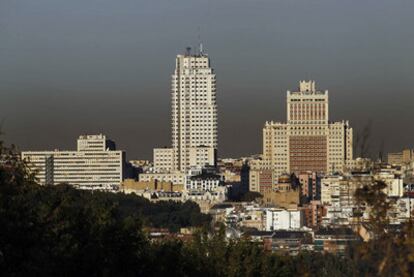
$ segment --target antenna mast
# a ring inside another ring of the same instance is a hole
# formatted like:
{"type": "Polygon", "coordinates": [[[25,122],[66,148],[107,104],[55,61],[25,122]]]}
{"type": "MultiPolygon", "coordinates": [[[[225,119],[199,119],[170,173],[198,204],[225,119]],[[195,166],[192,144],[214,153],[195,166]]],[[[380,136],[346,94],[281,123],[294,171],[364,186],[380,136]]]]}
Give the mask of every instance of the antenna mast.
{"type": "Polygon", "coordinates": [[[203,45],[201,41],[201,35],[200,26],[198,26],[197,30],[198,32],[198,36],[197,34],[198,38],[199,50],[199,55],[202,56],[203,56],[204,53],[203,49],[203,45]]]}

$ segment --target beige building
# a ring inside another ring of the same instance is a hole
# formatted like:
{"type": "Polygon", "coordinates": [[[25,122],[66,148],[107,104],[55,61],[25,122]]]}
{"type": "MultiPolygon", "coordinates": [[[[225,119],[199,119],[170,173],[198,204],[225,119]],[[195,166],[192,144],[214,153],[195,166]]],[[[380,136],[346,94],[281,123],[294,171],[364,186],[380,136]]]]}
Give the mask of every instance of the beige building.
{"type": "Polygon", "coordinates": [[[146,182],[138,181],[137,181],[133,179],[125,179],[122,183],[120,190],[125,193],[136,193],[144,191],[154,191],[177,192],[182,192],[185,185],[181,184],[174,184],[171,182],[166,182],[154,180],[146,182]]]}
{"type": "Polygon", "coordinates": [[[40,184],[45,185],[51,185],[65,183],[70,184],[80,189],[95,190],[117,190],[124,178],[125,152],[115,150],[115,144],[112,140],[107,139],[105,135],[100,134],[98,135],[82,135],[77,139],[77,151],[61,151],[57,150],[51,151],[24,151],[21,153],[22,159],[28,162],[29,169],[34,171],[40,184]]]}
{"type": "Polygon", "coordinates": [[[263,194],[267,191],[271,191],[273,182],[272,176],[272,171],[268,169],[263,169],[259,170],[250,170],[249,173],[249,191],[259,192],[263,194]]]}
{"type": "Polygon", "coordinates": [[[272,170],[271,170],[264,166],[264,161],[260,159],[253,159],[249,161],[248,160],[249,170],[249,191],[259,192],[263,194],[266,191],[272,190],[273,178],[272,170]]]}
{"type": "Polygon", "coordinates": [[[174,158],[173,152],[174,154],[174,152],[172,148],[157,148],[153,149],[153,164],[155,173],[166,173],[171,172],[174,158]]]}
{"type": "Polygon", "coordinates": [[[401,152],[396,152],[394,153],[388,153],[387,160],[389,164],[394,165],[401,165],[403,162],[403,153],[401,152]]]}
{"type": "Polygon", "coordinates": [[[367,158],[360,158],[360,157],[355,159],[347,161],[346,168],[346,172],[359,171],[359,172],[370,171],[373,169],[374,165],[374,163],[371,159],[367,158]]]}
{"type": "Polygon", "coordinates": [[[170,182],[174,184],[179,184],[184,185],[186,180],[186,173],[177,172],[175,173],[145,173],[139,174],[139,181],[142,182],[152,182],[156,180],[160,182],[170,182]]]}
{"type": "Polygon", "coordinates": [[[287,92],[287,123],[273,122],[266,122],[263,132],[263,165],[274,172],[274,179],[284,173],[299,173],[308,171],[321,173],[336,172],[342,172],[347,161],[352,160],[352,129],[349,125],[348,121],[344,121],[331,123],[328,121],[329,117],[329,110],[328,91],[320,91],[316,90],[315,81],[300,81],[298,92],[287,92]]]}
{"type": "Polygon", "coordinates": [[[414,150],[412,149],[405,149],[401,152],[389,153],[387,159],[388,157],[388,163],[391,165],[402,165],[411,163],[414,159],[414,150]]]}
{"type": "Polygon", "coordinates": [[[196,167],[215,166],[216,164],[216,149],[211,147],[204,146],[200,146],[198,147],[194,147],[189,149],[189,165],[192,167],[196,167]]]}
{"type": "Polygon", "coordinates": [[[210,60],[207,54],[204,54],[201,45],[198,53],[191,53],[191,49],[187,49],[187,52],[183,55],[177,55],[175,71],[172,76],[171,85],[171,91],[172,147],[167,149],[154,149],[154,172],[185,172],[195,166],[216,165],[217,133],[216,79],[214,71],[210,64],[210,60]]]}
{"type": "Polygon", "coordinates": [[[413,159],[413,150],[411,149],[404,149],[402,153],[402,159],[403,163],[410,163],[413,159]]]}

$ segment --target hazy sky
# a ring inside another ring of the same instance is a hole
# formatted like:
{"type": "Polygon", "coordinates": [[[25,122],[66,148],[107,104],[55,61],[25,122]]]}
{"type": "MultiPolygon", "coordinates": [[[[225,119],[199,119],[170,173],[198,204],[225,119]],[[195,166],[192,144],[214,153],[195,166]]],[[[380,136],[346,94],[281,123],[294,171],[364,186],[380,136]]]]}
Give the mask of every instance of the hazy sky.
{"type": "Polygon", "coordinates": [[[219,112],[219,156],[237,156],[261,152],[263,124],[267,120],[286,121],[285,104],[286,90],[297,89],[299,79],[316,79],[319,89],[329,89],[331,120],[349,119],[356,132],[372,121],[371,152],[376,154],[383,144],[385,152],[414,146],[414,0],[204,0],[35,0],[0,0],[0,116],[4,140],[17,144],[22,150],[75,149],[78,134],[104,133],[117,142],[118,148],[126,150],[128,159],[152,158],[152,148],[170,144],[170,76],[174,68],[176,54],[183,52],[187,45],[197,45],[199,33],[216,71],[219,112]]]}

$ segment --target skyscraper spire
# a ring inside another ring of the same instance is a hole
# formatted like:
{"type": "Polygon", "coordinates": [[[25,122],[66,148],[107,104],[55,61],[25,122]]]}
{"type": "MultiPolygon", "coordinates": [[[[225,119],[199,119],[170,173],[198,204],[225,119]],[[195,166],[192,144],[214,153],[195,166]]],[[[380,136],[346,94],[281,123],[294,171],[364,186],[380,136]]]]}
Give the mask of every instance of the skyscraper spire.
{"type": "Polygon", "coordinates": [[[201,55],[202,57],[204,53],[203,50],[203,45],[200,41],[199,48],[200,57],[201,55]]]}

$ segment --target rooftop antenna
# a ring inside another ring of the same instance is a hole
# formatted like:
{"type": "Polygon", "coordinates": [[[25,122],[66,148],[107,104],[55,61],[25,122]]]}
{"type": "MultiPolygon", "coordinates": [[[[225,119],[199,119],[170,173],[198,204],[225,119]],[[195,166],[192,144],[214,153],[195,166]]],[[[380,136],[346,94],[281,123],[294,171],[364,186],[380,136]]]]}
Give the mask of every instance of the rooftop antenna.
{"type": "Polygon", "coordinates": [[[384,140],[381,140],[381,142],[379,152],[379,160],[381,164],[383,161],[384,145],[384,140]]]}
{"type": "Polygon", "coordinates": [[[199,51],[201,56],[203,56],[204,52],[203,51],[203,45],[200,41],[199,47],[199,51]]]}
{"type": "Polygon", "coordinates": [[[198,36],[197,34],[198,38],[199,50],[199,55],[202,56],[203,56],[204,52],[203,50],[203,46],[201,40],[201,35],[200,26],[198,26],[197,30],[198,32],[198,36]]]}

